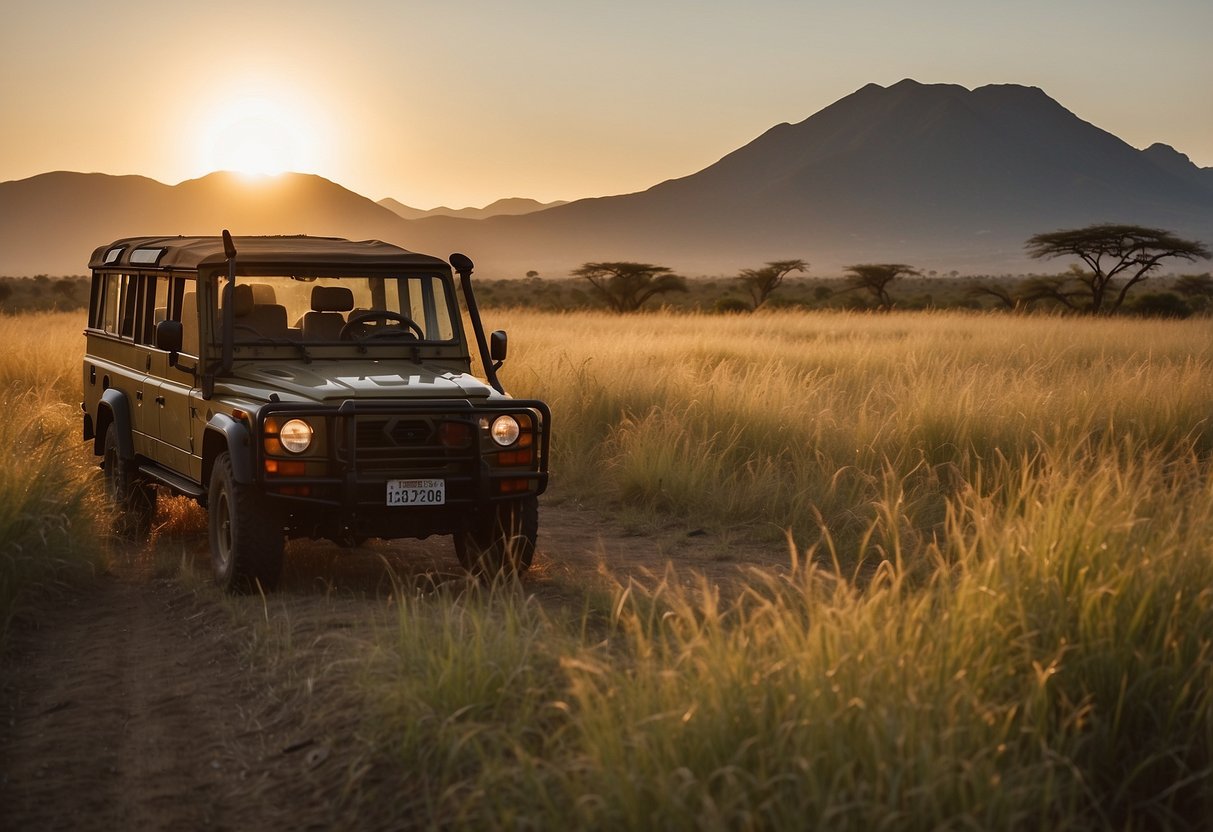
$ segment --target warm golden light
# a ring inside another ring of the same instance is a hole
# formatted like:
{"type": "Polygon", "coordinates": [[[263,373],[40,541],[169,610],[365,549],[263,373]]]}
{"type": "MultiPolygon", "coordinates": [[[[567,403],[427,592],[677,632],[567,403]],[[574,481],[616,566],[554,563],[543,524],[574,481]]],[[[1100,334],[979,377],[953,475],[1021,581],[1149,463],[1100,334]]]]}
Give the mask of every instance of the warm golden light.
{"type": "Polygon", "coordinates": [[[287,171],[311,171],[315,166],[319,153],[314,132],[309,130],[297,113],[277,100],[265,97],[237,99],[223,102],[201,131],[200,170],[205,171],[226,170],[256,175],[275,175],[287,171]]]}

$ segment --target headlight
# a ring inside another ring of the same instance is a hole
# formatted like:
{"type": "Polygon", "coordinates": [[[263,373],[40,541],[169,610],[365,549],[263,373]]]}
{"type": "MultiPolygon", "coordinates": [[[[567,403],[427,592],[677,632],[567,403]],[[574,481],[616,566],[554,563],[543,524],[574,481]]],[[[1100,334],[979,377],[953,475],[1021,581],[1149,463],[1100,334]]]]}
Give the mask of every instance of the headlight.
{"type": "Polygon", "coordinates": [[[493,439],[497,444],[504,447],[513,444],[518,438],[520,434],[520,428],[516,419],[509,415],[501,415],[493,421],[490,432],[493,439]]]}
{"type": "Polygon", "coordinates": [[[306,422],[300,419],[290,419],[282,427],[279,432],[279,439],[282,445],[287,451],[297,454],[302,453],[307,450],[311,443],[314,433],[312,427],[306,422]]]}

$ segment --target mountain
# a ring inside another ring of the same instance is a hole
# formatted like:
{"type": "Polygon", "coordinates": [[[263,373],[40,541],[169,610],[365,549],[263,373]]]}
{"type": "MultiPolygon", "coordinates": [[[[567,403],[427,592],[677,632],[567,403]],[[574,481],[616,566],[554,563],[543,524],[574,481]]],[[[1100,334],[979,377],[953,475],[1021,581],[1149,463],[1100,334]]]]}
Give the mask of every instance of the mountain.
{"type": "Polygon", "coordinates": [[[524,198],[505,198],[497,200],[482,208],[468,207],[461,209],[452,209],[444,206],[428,210],[424,210],[411,207],[391,198],[379,200],[378,204],[389,209],[404,219],[418,219],[429,216],[444,216],[471,219],[482,219],[493,216],[527,214],[566,204],[565,200],[543,203],[536,200],[524,198]]]}
{"type": "Polygon", "coordinates": [[[473,257],[482,276],[517,276],[531,269],[553,277],[592,260],[640,260],[666,265],[685,274],[732,274],[772,259],[806,258],[816,275],[838,274],[847,263],[903,261],[924,269],[1004,273],[1066,266],[1029,261],[1022,244],[1033,233],[1100,222],[1152,224],[1213,245],[1213,169],[1196,167],[1185,155],[1163,144],[1140,151],[1074,115],[1038,88],[997,84],[974,89],[906,80],[888,87],[870,84],[798,123],[777,125],[698,173],[658,184],[642,192],[583,200],[518,214],[519,201],[506,200],[478,210],[418,212],[389,200],[377,204],[317,176],[289,175],[257,181],[220,173],[170,187],[144,178],[60,173],[0,184],[0,274],[80,273],[92,248],[120,236],[160,233],[303,233],[386,239],[411,249],[441,255],[460,250],[473,257]]]}
{"type": "Polygon", "coordinates": [[[1163,153],[1140,151],[1072,114],[1039,89],[1013,85],[986,86],[971,91],[955,85],[925,85],[906,80],[887,88],[871,84],[797,124],[780,124],[704,170],[634,194],[580,201],[535,215],[483,220],[474,232],[451,221],[427,220],[417,231],[437,251],[470,234],[482,259],[523,267],[518,250],[524,246],[531,266],[545,273],[571,262],[616,259],[647,260],[692,273],[730,272],[777,258],[804,257],[818,274],[834,273],[850,262],[897,261],[939,270],[1018,271],[1043,268],[1023,255],[1023,241],[1033,233],[1100,222],[1153,224],[1208,242],[1213,235],[1213,190],[1205,184],[1210,170],[1158,162],[1163,153]]]}

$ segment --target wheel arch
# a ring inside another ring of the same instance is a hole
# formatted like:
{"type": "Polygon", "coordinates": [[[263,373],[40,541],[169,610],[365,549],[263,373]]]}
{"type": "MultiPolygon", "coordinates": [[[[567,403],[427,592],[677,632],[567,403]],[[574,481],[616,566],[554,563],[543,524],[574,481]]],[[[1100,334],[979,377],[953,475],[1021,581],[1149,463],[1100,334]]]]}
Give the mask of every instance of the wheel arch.
{"type": "Polygon", "coordinates": [[[126,460],[134,459],[134,450],[129,400],[122,391],[111,387],[102,392],[98,405],[97,423],[93,438],[93,450],[95,455],[101,455],[104,451],[104,444],[106,433],[113,426],[120,456],[126,460]]]}
{"type": "Polygon", "coordinates": [[[205,429],[203,440],[203,458],[202,481],[204,485],[210,482],[215,461],[223,451],[228,452],[235,480],[242,484],[254,483],[254,452],[250,431],[244,423],[222,413],[217,413],[212,416],[205,429]]]}

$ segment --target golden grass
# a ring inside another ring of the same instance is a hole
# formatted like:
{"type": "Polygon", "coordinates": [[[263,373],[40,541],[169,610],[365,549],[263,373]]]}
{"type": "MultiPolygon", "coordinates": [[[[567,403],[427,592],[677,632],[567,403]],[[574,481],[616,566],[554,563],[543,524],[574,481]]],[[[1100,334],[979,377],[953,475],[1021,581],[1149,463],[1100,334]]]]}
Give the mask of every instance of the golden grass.
{"type": "MultiPolygon", "coordinates": [[[[1207,321],[1168,322],[932,314],[879,316],[785,313],[740,316],[493,313],[488,324],[511,329],[515,342],[502,377],[516,394],[546,397],[555,412],[554,494],[693,518],[697,524],[793,530],[788,570],[752,573],[734,600],[674,572],[589,593],[582,611],[546,611],[517,584],[399,595],[399,627],[367,654],[358,678],[369,715],[364,731],[393,767],[343,791],[370,816],[424,825],[551,828],[1205,828],[1213,805],[1213,336],[1207,321]]],[[[47,558],[12,559],[12,553],[62,553],[98,516],[87,504],[90,474],[65,448],[78,448],[78,342],[35,348],[39,334],[65,328],[71,315],[0,319],[6,350],[0,373],[10,414],[0,438],[16,449],[3,468],[3,587],[8,596],[60,574],[47,558]]]]}
{"type": "MultiPolygon", "coordinates": [[[[542,610],[520,587],[506,584],[453,597],[401,596],[400,628],[371,663],[367,684],[383,743],[394,750],[407,777],[389,785],[398,815],[463,826],[616,829],[683,828],[1203,828],[1213,804],[1213,603],[1213,493],[1208,462],[1189,456],[1168,461],[1141,446],[1133,454],[1097,453],[1078,459],[1000,459],[982,470],[999,492],[968,488],[951,500],[939,537],[914,560],[895,550],[861,584],[809,552],[796,554],[787,573],[752,571],[745,592],[729,603],[706,581],[689,586],[673,570],[653,581],[616,584],[607,603],[570,618],[542,610]]],[[[895,502],[880,505],[881,522],[899,526],[908,520],[895,502]]]]}
{"type": "Polygon", "coordinates": [[[743,318],[511,313],[493,319],[516,334],[506,379],[516,392],[547,397],[555,414],[556,489],[694,516],[697,522],[786,524],[808,538],[785,573],[754,572],[735,602],[672,572],[651,582],[626,582],[570,620],[543,610],[516,587],[493,587],[485,597],[403,598],[399,632],[370,665],[367,700],[378,703],[377,731],[410,773],[393,796],[399,815],[467,826],[559,828],[1202,828],[1213,807],[1213,489],[1209,416],[1213,411],[1213,334],[1207,324],[943,315],[883,316],[776,314],[743,318]]]}
{"type": "Polygon", "coordinates": [[[0,317],[0,395],[4,416],[0,421],[0,445],[6,452],[0,471],[0,643],[23,596],[31,587],[47,587],[74,575],[88,574],[97,563],[100,551],[96,530],[100,510],[92,484],[96,469],[84,452],[80,436],[80,362],[83,346],[79,313],[42,313],[0,317]]]}
{"type": "Polygon", "coordinates": [[[763,523],[774,529],[793,528],[801,541],[813,541],[822,525],[836,534],[863,529],[873,515],[863,508],[895,486],[922,509],[923,530],[941,521],[945,497],[972,478],[981,461],[1082,445],[1105,437],[1204,454],[1213,449],[1213,431],[1206,430],[1213,407],[1213,329],[1204,321],[1172,322],[949,314],[880,315],[779,313],[752,316],[551,314],[513,312],[496,315],[491,324],[515,330],[514,351],[502,376],[516,392],[544,396],[555,412],[555,473],[560,488],[726,523],[763,523]]]}

